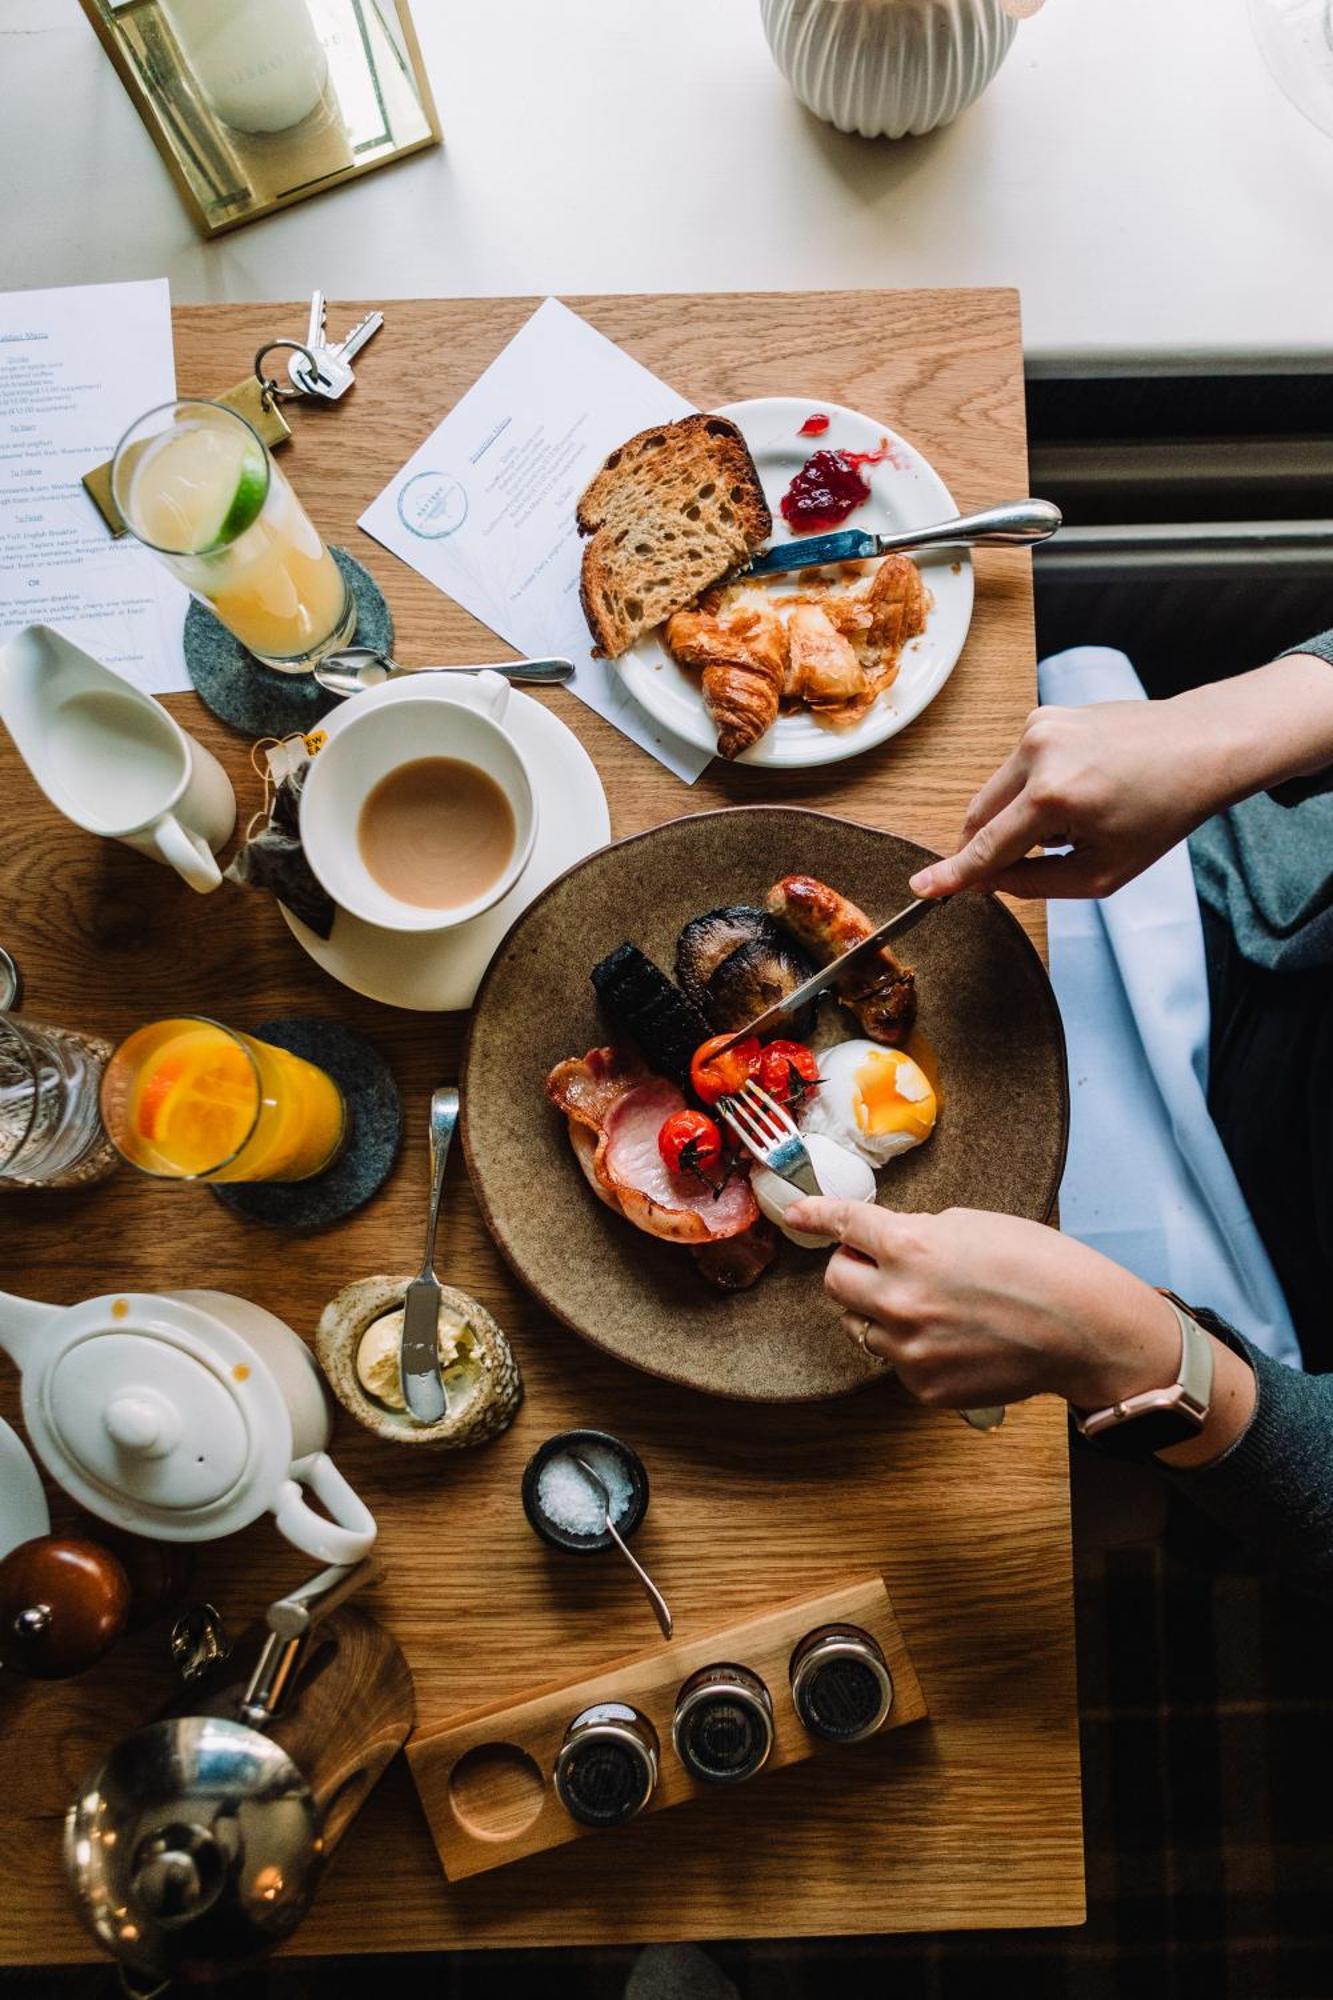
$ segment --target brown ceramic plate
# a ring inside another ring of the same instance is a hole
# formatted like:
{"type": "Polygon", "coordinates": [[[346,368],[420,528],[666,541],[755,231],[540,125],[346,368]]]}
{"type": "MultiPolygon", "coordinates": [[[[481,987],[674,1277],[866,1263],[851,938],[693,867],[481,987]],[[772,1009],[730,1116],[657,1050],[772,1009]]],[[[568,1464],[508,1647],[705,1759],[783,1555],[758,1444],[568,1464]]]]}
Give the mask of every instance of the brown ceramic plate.
{"type": "MultiPolygon", "coordinates": [[[[562,1118],[544,1097],[543,1081],[555,1062],[609,1040],[588,976],[593,965],[628,937],[670,972],[678,930],[689,917],[727,903],[758,902],[779,875],[800,871],[825,879],[879,920],[908,899],[907,878],[929,855],[914,843],[822,813],[755,806],[684,817],[603,849],[562,875],[519,917],[493,960],[477,997],[462,1074],[463,1136],[474,1188],[491,1232],[521,1280],[567,1325],[599,1347],[652,1374],[724,1396],[759,1401],[811,1400],[846,1393],[879,1373],[843,1335],[821,1282],[825,1257],[786,1246],[753,1290],[725,1296],[700,1277],[687,1250],[644,1236],[597,1201],[574,1161],[562,1118]]],[[[969,894],[943,907],[912,932],[908,955],[918,974],[921,1027],[939,1058],[943,1106],[932,1140],[880,1174],[880,1201],[913,1211],[970,1205],[1044,1220],[1053,1205],[1064,1160],[1069,1105],[1062,1028],[1045,969],[1018,922],[995,900],[969,894]]]]}

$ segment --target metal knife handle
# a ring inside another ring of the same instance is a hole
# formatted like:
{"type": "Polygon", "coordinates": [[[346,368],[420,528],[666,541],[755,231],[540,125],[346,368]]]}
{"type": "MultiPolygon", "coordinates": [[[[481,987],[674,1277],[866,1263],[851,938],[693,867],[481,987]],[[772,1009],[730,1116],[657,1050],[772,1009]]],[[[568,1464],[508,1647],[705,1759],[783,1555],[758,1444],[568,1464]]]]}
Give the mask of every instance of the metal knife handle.
{"type": "Polygon", "coordinates": [[[434,1250],[447,1161],[459,1114],[459,1094],[456,1088],[444,1087],[435,1091],[431,1098],[429,1134],[431,1178],[431,1191],[424,1259],[420,1276],[428,1278],[432,1275],[434,1250]]]}
{"type": "Polygon", "coordinates": [[[1029,497],[935,524],[877,537],[880,553],[956,545],[1023,545],[1047,539],[1062,526],[1062,511],[1050,501],[1029,497]]]}
{"type": "Polygon", "coordinates": [[[575,665],[570,659],[556,656],[482,664],[445,663],[423,668],[394,668],[386,675],[387,679],[413,678],[420,674],[498,672],[511,681],[534,684],[555,685],[567,683],[575,677],[575,665]]]}

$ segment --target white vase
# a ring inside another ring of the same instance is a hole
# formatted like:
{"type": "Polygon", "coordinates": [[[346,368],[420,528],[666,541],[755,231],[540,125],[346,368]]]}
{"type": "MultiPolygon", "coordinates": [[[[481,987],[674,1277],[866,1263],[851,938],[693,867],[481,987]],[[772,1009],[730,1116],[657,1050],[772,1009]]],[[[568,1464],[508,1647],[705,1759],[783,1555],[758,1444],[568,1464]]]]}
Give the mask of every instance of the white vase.
{"type": "Polygon", "coordinates": [[[802,105],[839,129],[868,137],[919,134],[949,122],[978,97],[996,73],[1013,40],[1017,25],[996,0],[760,0],[763,24],[772,53],[802,105]]]}

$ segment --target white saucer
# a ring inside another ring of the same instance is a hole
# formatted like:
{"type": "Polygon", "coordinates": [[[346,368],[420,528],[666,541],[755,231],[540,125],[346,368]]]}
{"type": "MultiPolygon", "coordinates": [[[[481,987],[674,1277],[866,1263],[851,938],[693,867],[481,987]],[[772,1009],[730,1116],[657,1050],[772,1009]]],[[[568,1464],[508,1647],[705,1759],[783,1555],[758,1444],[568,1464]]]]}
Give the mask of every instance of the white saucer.
{"type": "Polygon", "coordinates": [[[21,1438],[8,1423],[0,1418],[0,1559],[26,1541],[50,1532],[50,1516],[42,1483],[33,1460],[21,1438]]]}
{"type": "MultiPolygon", "coordinates": [[[[441,1012],[468,1009],[491,957],[514,920],[561,872],[608,842],[611,824],[604,791],[594,764],[573,732],[542,704],[513,687],[503,723],[529,764],[538,808],[538,831],[532,857],[516,885],[501,901],[466,924],[438,933],[397,933],[374,926],[339,909],[329,940],[321,939],[280,903],[281,912],[296,941],[335,980],[368,998],[409,1010],[441,1012]]],[[[355,696],[321,725],[328,731],[358,702],[383,696],[355,696]]],[[[383,690],[410,688],[410,682],[389,682],[383,690]]]]}

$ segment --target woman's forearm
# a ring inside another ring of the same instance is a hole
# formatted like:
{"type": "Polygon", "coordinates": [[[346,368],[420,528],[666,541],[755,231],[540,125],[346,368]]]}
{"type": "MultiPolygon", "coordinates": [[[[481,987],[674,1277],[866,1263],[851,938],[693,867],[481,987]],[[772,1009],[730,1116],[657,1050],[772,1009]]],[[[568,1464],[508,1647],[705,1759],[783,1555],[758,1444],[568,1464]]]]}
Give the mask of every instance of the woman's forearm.
{"type": "Polygon", "coordinates": [[[1310,1593],[1333,1601],[1333,1377],[1304,1375],[1266,1357],[1238,1337],[1228,1360],[1253,1372],[1253,1414],[1230,1445],[1206,1464],[1191,1466],[1181,1460],[1190,1445],[1158,1456],[1164,1470],[1178,1489],[1240,1537],[1261,1547],[1268,1563],[1310,1593]]]}
{"type": "Polygon", "coordinates": [[[1193,808],[1198,821],[1255,793],[1333,765],[1333,665],[1315,655],[1295,653],[1225,681],[1186,691],[1163,705],[1171,713],[1181,739],[1197,746],[1191,770],[1181,771],[1182,783],[1193,788],[1193,808]]]}

